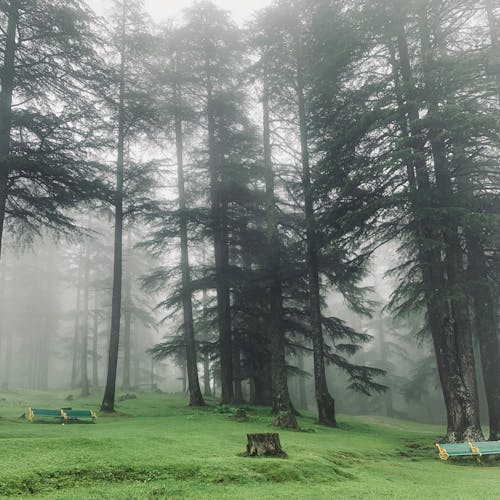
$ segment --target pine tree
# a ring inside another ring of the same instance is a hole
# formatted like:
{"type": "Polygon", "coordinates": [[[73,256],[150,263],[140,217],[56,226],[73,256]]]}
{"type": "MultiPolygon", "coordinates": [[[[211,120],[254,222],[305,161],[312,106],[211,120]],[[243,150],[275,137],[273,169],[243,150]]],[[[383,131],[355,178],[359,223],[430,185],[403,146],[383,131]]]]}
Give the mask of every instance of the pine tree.
{"type": "Polygon", "coordinates": [[[77,206],[81,202],[107,196],[100,180],[100,167],[94,162],[89,161],[87,153],[97,146],[96,137],[92,134],[94,90],[89,74],[99,73],[99,59],[94,50],[93,19],[89,11],[76,1],[45,1],[11,0],[0,5],[0,16],[6,28],[0,38],[3,56],[0,97],[0,250],[6,223],[15,228],[16,238],[40,233],[43,226],[65,232],[76,228],[66,209],[77,206]],[[23,103],[14,108],[13,101],[23,103]]]}

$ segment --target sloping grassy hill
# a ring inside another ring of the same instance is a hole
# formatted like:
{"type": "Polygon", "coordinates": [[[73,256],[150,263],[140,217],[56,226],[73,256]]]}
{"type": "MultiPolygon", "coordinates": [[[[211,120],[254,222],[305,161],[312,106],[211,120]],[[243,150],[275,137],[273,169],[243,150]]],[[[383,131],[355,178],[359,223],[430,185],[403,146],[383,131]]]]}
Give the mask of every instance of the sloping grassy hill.
{"type": "Polygon", "coordinates": [[[30,405],[49,408],[67,407],[99,409],[99,395],[69,403],[63,400],[68,393],[0,392],[0,496],[38,496],[44,498],[225,498],[236,499],[277,498],[329,499],[334,498],[457,498],[500,499],[500,467],[493,460],[478,466],[474,461],[443,462],[438,459],[433,446],[443,429],[435,427],[376,417],[339,417],[340,429],[318,427],[310,415],[299,420],[304,432],[280,431],[282,447],[290,456],[286,459],[242,457],[246,444],[246,432],[272,432],[271,419],[266,409],[248,409],[249,421],[239,422],[214,403],[203,410],[186,408],[184,396],[137,392],[137,398],[117,404],[118,415],[99,417],[97,424],[68,424],[30,423],[18,418],[30,405]]]}

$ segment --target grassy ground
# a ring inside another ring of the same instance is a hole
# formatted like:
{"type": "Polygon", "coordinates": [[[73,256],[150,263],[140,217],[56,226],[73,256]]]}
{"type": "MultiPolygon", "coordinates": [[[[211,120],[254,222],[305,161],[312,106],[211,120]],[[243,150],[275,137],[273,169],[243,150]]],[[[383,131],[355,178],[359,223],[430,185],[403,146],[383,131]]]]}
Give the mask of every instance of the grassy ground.
{"type": "Polygon", "coordinates": [[[231,414],[213,404],[203,409],[188,409],[182,396],[137,392],[137,398],[117,404],[118,415],[112,417],[101,416],[95,425],[34,423],[18,418],[29,406],[55,408],[69,405],[76,409],[98,408],[100,394],[68,403],[63,400],[68,393],[0,392],[0,496],[38,496],[42,498],[215,498],[240,499],[273,498],[314,499],[387,498],[408,499],[429,498],[500,499],[500,472],[498,462],[488,461],[480,465],[471,460],[441,462],[432,447],[444,429],[436,427],[376,417],[340,417],[338,430],[316,426],[312,417],[300,418],[300,424],[304,432],[280,431],[282,447],[289,455],[288,459],[248,458],[241,455],[246,448],[246,432],[272,432],[271,419],[266,409],[249,409],[247,422],[236,422],[231,414]]]}

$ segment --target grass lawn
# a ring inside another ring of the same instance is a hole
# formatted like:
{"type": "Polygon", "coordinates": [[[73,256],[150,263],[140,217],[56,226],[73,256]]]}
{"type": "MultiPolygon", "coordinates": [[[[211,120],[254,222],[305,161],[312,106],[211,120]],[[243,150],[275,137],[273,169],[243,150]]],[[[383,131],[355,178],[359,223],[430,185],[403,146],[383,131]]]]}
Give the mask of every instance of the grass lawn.
{"type": "Polygon", "coordinates": [[[117,403],[117,416],[99,416],[96,424],[68,424],[32,423],[18,418],[29,406],[51,408],[70,406],[76,409],[99,409],[100,394],[68,403],[63,400],[68,393],[12,391],[0,393],[0,497],[15,496],[70,499],[75,498],[209,498],[246,499],[269,498],[308,499],[393,498],[500,499],[500,463],[490,459],[479,465],[472,460],[440,461],[432,445],[443,432],[442,428],[377,417],[339,416],[340,428],[330,429],[316,425],[311,415],[300,418],[300,424],[304,432],[280,431],[283,449],[290,455],[285,459],[242,457],[246,444],[246,432],[272,432],[272,420],[266,409],[248,408],[248,422],[236,422],[230,413],[222,413],[215,403],[202,409],[187,409],[184,396],[138,392],[137,399],[117,403]]]}

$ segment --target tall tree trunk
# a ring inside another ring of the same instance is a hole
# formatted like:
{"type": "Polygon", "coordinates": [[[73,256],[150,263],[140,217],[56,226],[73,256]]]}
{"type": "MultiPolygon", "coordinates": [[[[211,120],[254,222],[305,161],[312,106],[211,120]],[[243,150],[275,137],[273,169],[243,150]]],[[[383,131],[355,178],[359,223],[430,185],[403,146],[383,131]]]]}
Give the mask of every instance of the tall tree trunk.
{"type": "Polygon", "coordinates": [[[418,253],[417,257],[422,274],[429,325],[432,335],[437,364],[447,415],[447,441],[461,441],[468,437],[475,439],[480,436],[472,426],[467,414],[469,405],[467,391],[459,366],[456,339],[450,305],[446,297],[444,270],[441,258],[441,238],[437,231],[433,218],[422,215],[429,211],[429,206],[433,198],[428,172],[425,160],[426,151],[420,128],[415,84],[413,79],[405,30],[405,18],[403,12],[400,8],[393,19],[399,55],[399,66],[396,68],[396,60],[393,56],[393,73],[398,97],[401,131],[413,152],[412,157],[407,167],[411,201],[415,222],[418,253]],[[399,70],[402,78],[404,93],[398,80],[399,70]]]}
{"type": "Polygon", "coordinates": [[[270,135],[270,115],[269,100],[268,77],[265,70],[263,77],[263,131],[264,161],[266,192],[266,211],[268,258],[268,271],[271,277],[271,282],[269,290],[268,333],[270,344],[272,381],[273,409],[277,416],[274,425],[290,428],[298,428],[290,397],[286,370],[285,337],[283,327],[283,314],[282,307],[283,303],[281,273],[280,239],[278,229],[275,193],[274,176],[270,135]]]}
{"type": "MultiPolygon", "coordinates": [[[[447,213],[440,224],[442,228],[445,254],[445,264],[448,290],[451,294],[451,309],[453,326],[455,333],[458,363],[467,395],[468,403],[464,408],[468,422],[467,427],[476,439],[483,439],[482,435],[479,412],[479,401],[476,374],[469,301],[465,284],[462,278],[464,271],[463,265],[464,259],[461,244],[457,219],[450,205],[454,196],[450,171],[447,156],[446,146],[442,137],[442,131],[445,124],[440,123],[440,116],[439,105],[436,98],[438,89],[431,68],[433,64],[428,14],[426,10],[422,8],[419,18],[419,27],[423,62],[424,90],[428,103],[429,138],[434,164],[434,171],[438,200],[447,213]]],[[[439,32],[437,36],[442,37],[439,32]]]]}
{"type": "Polygon", "coordinates": [[[204,402],[200,387],[198,374],[193,315],[191,281],[189,259],[189,248],[186,209],[187,211],[185,188],[183,154],[183,136],[181,112],[181,97],[177,84],[174,91],[176,104],[175,125],[179,203],[180,217],[179,226],[181,254],[182,292],[183,314],[183,327],[186,352],[186,357],[189,397],[189,406],[204,406],[204,402]]]}
{"type": "Polygon", "coordinates": [[[225,214],[225,205],[221,191],[221,183],[219,179],[221,172],[221,166],[217,164],[221,162],[221,156],[218,152],[218,148],[216,136],[216,127],[212,81],[209,56],[207,56],[206,65],[207,117],[210,187],[212,230],[214,241],[215,273],[216,284],[220,358],[221,376],[221,404],[231,404],[234,398],[233,387],[232,342],[231,313],[230,291],[227,281],[227,274],[229,258],[228,253],[228,242],[227,229],[224,224],[225,214]]]}
{"type": "Polygon", "coordinates": [[[89,389],[88,374],[88,345],[89,323],[89,310],[90,266],[90,250],[88,240],[85,244],[84,269],[84,278],[83,309],[82,313],[83,317],[81,333],[81,356],[80,360],[81,376],[81,395],[86,398],[90,393],[89,389]]]}
{"type": "Polygon", "coordinates": [[[98,368],[98,339],[99,321],[98,313],[98,293],[96,289],[94,292],[94,303],[93,318],[93,322],[92,353],[92,387],[98,387],[99,383],[98,368]]]}
{"type": "Polygon", "coordinates": [[[132,252],[130,230],[127,235],[127,249],[128,263],[125,267],[124,299],[123,316],[124,323],[123,328],[123,372],[122,387],[125,389],[130,389],[131,384],[130,383],[131,351],[130,346],[131,333],[132,315],[132,279],[131,272],[132,252]]]}
{"type": "Polygon", "coordinates": [[[126,14],[127,1],[123,0],[121,50],[120,59],[118,125],[118,138],[116,172],[116,184],[114,204],[115,211],[114,256],[112,303],[110,335],[106,385],[103,400],[101,406],[101,411],[110,413],[114,411],[116,378],[117,374],[121,311],[123,243],[122,239],[123,231],[123,192],[124,170],[125,135],[125,48],[126,14]]]}
{"type": "Polygon", "coordinates": [[[306,110],[304,91],[304,79],[303,74],[300,41],[296,44],[297,56],[297,92],[301,149],[302,171],[302,183],[304,202],[304,211],[306,228],[307,266],[309,285],[311,335],[313,346],[315,393],[317,403],[319,423],[330,426],[336,426],[335,407],[334,400],[329,391],[326,378],[324,342],[322,328],[320,285],[318,262],[318,252],[316,240],[315,218],[311,182],[306,110]]]}
{"type": "Polygon", "coordinates": [[[12,124],[12,102],[15,78],[16,33],[19,17],[19,0],[10,0],[8,12],[7,30],[5,34],[5,46],[3,63],[0,80],[1,85],[0,96],[0,259],[2,250],[2,241],[5,217],[8,189],[10,145],[10,139],[12,124]]]}

